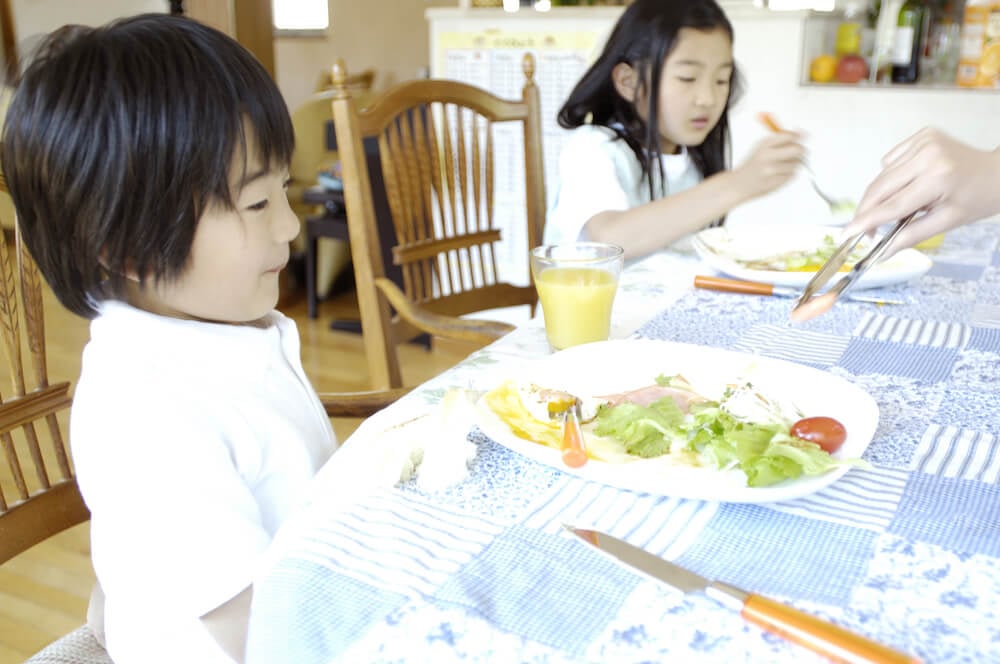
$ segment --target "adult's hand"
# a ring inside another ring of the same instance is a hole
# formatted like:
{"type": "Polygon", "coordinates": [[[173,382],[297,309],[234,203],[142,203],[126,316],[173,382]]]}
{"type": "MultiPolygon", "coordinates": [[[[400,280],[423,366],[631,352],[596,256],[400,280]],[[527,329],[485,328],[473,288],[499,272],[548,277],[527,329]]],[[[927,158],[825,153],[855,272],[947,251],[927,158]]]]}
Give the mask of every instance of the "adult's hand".
{"type": "Polygon", "coordinates": [[[868,186],[858,206],[855,217],[846,227],[845,232],[871,231],[882,224],[895,221],[915,211],[923,212],[898,236],[888,250],[889,254],[952,228],[1000,213],[1000,150],[986,151],[973,148],[933,128],[925,128],[896,146],[883,159],[883,170],[868,186]]]}

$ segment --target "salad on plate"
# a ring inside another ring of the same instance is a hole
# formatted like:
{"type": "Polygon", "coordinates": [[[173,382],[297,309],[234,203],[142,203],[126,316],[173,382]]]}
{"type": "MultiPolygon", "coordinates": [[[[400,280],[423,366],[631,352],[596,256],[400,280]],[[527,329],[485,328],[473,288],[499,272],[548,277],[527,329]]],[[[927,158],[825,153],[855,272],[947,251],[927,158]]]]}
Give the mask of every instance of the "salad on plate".
{"type": "MultiPolygon", "coordinates": [[[[790,224],[762,224],[747,224],[738,228],[714,227],[698,232],[692,237],[692,245],[698,255],[710,268],[733,277],[791,287],[804,287],[814,275],[837,250],[843,231],[837,227],[790,224]]],[[[932,262],[926,255],[914,249],[905,249],[877,263],[858,280],[854,288],[873,288],[902,283],[921,276],[931,268],[932,262]]],[[[849,254],[839,271],[849,271],[869,252],[874,243],[874,238],[862,238],[849,254]]]]}
{"type": "Polygon", "coordinates": [[[833,456],[847,438],[847,429],[835,418],[824,416],[806,417],[794,404],[763,394],[749,379],[728,384],[720,396],[711,398],[701,393],[682,375],[659,375],[649,384],[613,394],[586,396],[532,384],[507,381],[483,396],[483,403],[517,438],[558,450],[564,445],[562,416],[569,403],[578,403],[586,458],[602,464],[639,464],[653,462],[660,468],[679,467],[736,473],[744,478],[745,487],[767,487],[804,476],[817,476],[839,467],[865,464],[859,459],[833,456]]]}

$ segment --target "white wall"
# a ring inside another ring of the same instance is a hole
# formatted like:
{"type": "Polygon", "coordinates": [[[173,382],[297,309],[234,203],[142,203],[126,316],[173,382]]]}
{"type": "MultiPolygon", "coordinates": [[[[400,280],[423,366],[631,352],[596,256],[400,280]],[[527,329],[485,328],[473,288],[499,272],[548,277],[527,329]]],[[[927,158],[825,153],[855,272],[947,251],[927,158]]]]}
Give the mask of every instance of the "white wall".
{"type": "Polygon", "coordinates": [[[120,17],[149,12],[169,12],[169,0],[11,0],[15,31],[19,46],[19,53],[22,58],[27,55],[40,36],[66,24],[99,25],[120,17]]]}
{"type": "Polygon", "coordinates": [[[416,78],[419,72],[428,67],[430,50],[428,26],[424,18],[426,8],[458,5],[456,0],[329,0],[331,26],[321,37],[278,37],[275,41],[276,79],[290,109],[295,109],[311,95],[321,74],[329,70],[336,58],[343,59],[350,73],[372,68],[376,71],[375,88],[380,90],[402,81],[416,78]]]}

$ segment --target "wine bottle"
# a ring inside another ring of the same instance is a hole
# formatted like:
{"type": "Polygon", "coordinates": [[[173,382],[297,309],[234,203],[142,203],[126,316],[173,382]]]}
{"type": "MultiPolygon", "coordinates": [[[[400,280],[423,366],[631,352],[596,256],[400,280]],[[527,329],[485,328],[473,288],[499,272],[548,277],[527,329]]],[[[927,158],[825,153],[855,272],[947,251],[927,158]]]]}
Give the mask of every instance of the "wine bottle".
{"type": "Polygon", "coordinates": [[[920,63],[923,50],[924,26],[927,9],[920,0],[906,0],[899,10],[896,30],[893,41],[891,79],[895,83],[916,83],[920,74],[920,63]]]}

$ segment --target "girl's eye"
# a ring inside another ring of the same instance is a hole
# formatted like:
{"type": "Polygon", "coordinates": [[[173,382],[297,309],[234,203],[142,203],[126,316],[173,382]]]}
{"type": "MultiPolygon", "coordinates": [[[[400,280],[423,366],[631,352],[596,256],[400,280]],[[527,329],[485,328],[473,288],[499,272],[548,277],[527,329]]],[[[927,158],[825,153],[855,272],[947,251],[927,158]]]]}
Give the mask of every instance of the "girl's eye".
{"type": "Polygon", "coordinates": [[[678,81],[679,80],[686,83],[693,83],[696,79],[692,77],[678,77],[678,81]]]}
{"type": "Polygon", "coordinates": [[[263,200],[258,202],[251,205],[246,208],[252,211],[260,211],[264,209],[268,206],[268,199],[263,200]]]}
{"type": "Polygon", "coordinates": [[[730,82],[729,80],[718,80],[717,83],[719,85],[723,85],[727,86],[731,83],[730,82]]]}
{"type": "Polygon", "coordinates": [[[290,177],[283,182],[283,188],[286,192],[289,189],[292,178],[290,177]]]}

